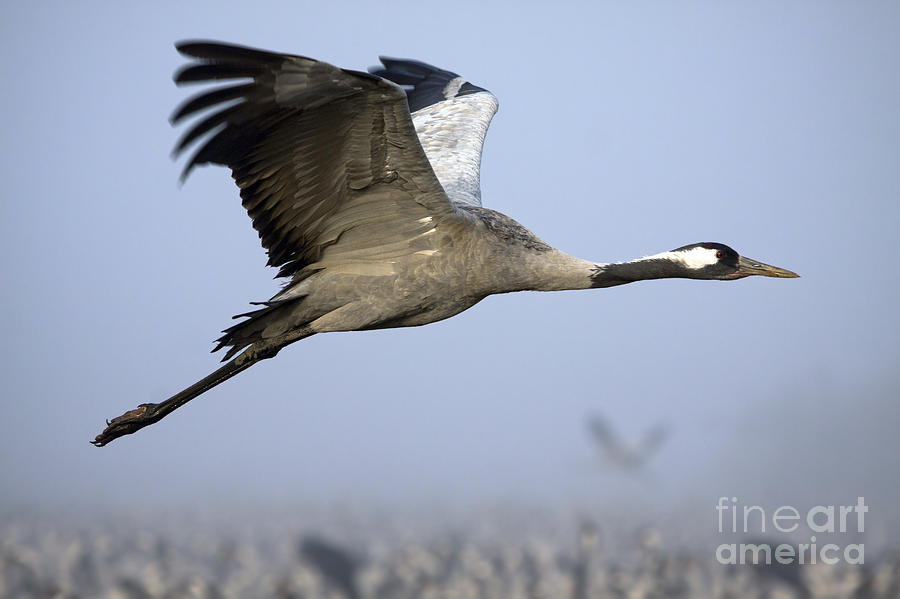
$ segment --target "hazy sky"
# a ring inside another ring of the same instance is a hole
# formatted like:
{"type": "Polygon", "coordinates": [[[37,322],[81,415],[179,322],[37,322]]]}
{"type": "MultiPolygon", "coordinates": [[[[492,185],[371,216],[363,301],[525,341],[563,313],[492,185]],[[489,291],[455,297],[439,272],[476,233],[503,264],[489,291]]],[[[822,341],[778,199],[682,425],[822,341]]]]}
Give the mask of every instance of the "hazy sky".
{"type": "MultiPolygon", "coordinates": [[[[895,263],[900,192],[900,4],[887,2],[493,4],[473,3],[289,2],[145,4],[5,3],[0,10],[3,214],[0,220],[3,412],[0,422],[0,504],[188,505],[195,502],[396,501],[438,497],[448,503],[518,499],[539,504],[590,503],[623,488],[664,499],[694,495],[704,511],[746,471],[763,480],[778,462],[782,478],[759,482],[778,496],[781,479],[810,483],[818,446],[859,466],[843,491],[850,500],[898,459],[898,270],[895,263]],[[797,281],[753,278],[737,282],[656,281],[597,291],[494,296],[454,319],[421,328],[318,336],[289,348],[141,432],[98,450],[88,443],[110,418],[142,402],[158,402],[218,367],[211,342],[250,301],[267,300],[278,288],[227,170],[199,168],[181,189],[170,151],[178,136],[166,119],[191,90],[175,88],[170,76],[182,62],[172,43],[186,38],[211,38],[302,54],[358,70],[376,64],[378,54],[413,57],[457,72],[498,95],[501,106],[487,137],[482,172],[484,205],[510,214],[547,241],[572,254],[600,261],[624,260],[700,241],[723,241],[747,256],[800,272],[797,281]],[[673,436],[638,487],[604,468],[584,429],[584,417],[603,412],[627,437],[666,421],[673,436]],[[814,449],[793,461],[776,451],[787,438],[814,449]],[[841,444],[841,431],[868,441],[867,450],[841,444]],[[815,394],[831,398],[821,410],[815,394]]],[[[877,488],[883,503],[896,499],[893,488],[877,488]]]]}

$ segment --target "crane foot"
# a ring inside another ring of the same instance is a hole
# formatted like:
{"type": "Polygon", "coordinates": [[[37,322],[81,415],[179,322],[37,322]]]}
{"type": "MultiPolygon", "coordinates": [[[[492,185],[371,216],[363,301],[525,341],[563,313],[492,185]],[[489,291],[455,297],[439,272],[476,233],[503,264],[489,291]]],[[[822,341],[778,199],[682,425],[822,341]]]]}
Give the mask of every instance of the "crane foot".
{"type": "Polygon", "coordinates": [[[107,420],[107,426],[91,443],[100,448],[115,439],[122,436],[133,433],[140,429],[157,421],[155,409],[159,404],[145,403],[111,420],[107,420]]]}

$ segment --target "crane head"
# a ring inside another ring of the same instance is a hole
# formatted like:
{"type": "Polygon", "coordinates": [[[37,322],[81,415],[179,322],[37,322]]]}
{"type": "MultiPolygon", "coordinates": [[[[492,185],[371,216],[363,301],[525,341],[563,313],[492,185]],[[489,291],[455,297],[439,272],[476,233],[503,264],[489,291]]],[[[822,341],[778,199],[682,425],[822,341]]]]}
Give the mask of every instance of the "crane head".
{"type": "Polygon", "coordinates": [[[698,279],[723,280],[735,280],[755,275],[782,278],[796,278],[801,276],[788,270],[763,263],[740,255],[732,248],[724,244],[712,242],[704,242],[687,245],[668,252],[668,257],[680,263],[686,270],[684,277],[698,279]]]}

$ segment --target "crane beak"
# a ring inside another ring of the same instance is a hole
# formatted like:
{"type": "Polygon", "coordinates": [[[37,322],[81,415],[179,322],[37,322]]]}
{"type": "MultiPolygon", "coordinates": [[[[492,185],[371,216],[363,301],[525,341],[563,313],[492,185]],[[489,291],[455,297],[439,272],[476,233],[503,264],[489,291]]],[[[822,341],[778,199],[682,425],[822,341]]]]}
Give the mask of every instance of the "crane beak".
{"type": "Polygon", "coordinates": [[[762,263],[752,259],[740,255],[738,270],[733,276],[736,278],[741,278],[754,275],[782,278],[798,278],[800,275],[791,271],[762,263]]]}

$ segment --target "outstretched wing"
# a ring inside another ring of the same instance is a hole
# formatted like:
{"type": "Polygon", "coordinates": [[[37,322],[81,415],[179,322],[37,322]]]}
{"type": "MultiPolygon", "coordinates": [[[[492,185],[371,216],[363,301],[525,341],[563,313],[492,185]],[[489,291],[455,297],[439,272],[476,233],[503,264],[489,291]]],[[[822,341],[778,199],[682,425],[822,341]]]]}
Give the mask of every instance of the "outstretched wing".
{"type": "Polygon", "coordinates": [[[175,74],[176,83],[227,81],[232,85],[208,90],[186,101],[172,116],[173,124],[204,109],[218,109],[192,126],[178,143],[176,154],[208,132],[210,136],[187,163],[183,177],[196,165],[211,163],[230,166],[244,203],[269,257],[268,265],[280,266],[279,276],[289,276],[339,248],[358,259],[378,260],[412,250],[422,234],[456,211],[444,192],[417,138],[403,90],[382,78],[367,73],[347,70],[308,58],[219,43],[191,41],[175,45],[182,54],[195,59],[175,74]]]}
{"type": "Polygon", "coordinates": [[[416,131],[435,173],[451,200],[481,207],[480,178],[480,166],[483,143],[492,118],[498,108],[498,101],[493,94],[466,81],[458,75],[418,61],[380,57],[384,69],[372,68],[371,73],[408,87],[407,96],[416,131]]]}
{"type": "Polygon", "coordinates": [[[595,442],[607,455],[612,457],[615,461],[619,461],[625,453],[621,440],[619,438],[611,428],[605,419],[598,415],[590,418],[587,423],[589,431],[595,442]]]}

